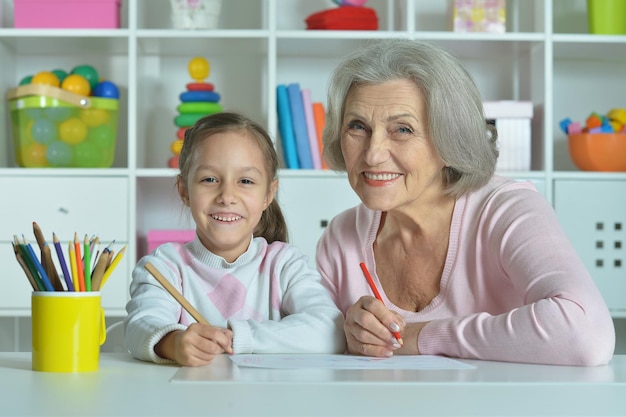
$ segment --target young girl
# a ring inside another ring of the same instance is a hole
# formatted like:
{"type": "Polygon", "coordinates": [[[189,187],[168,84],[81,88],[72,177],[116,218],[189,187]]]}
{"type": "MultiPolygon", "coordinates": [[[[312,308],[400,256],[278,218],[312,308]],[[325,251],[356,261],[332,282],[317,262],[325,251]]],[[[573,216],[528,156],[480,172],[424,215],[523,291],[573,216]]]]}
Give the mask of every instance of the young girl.
{"type": "Polygon", "coordinates": [[[287,242],[286,224],[276,200],[278,158],[271,139],[260,125],[239,114],[224,112],[205,117],[187,130],[179,159],[180,173],[177,178],[177,187],[181,200],[190,210],[196,226],[196,239],[186,244],[166,243],[141,259],[134,270],[125,322],[126,344],[132,355],[141,360],[195,366],[208,364],[217,353],[339,353],[344,351],[343,317],[320,282],[319,272],[308,266],[306,256],[287,242]],[[171,283],[212,325],[204,325],[196,322],[150,274],[143,266],[148,262],[152,263],[171,283]]]}

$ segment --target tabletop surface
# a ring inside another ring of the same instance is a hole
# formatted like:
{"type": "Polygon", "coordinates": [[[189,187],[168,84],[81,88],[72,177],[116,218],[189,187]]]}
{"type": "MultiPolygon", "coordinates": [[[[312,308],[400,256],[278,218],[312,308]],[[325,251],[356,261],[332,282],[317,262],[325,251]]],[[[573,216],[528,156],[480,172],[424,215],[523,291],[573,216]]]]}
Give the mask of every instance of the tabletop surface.
{"type": "Polygon", "coordinates": [[[106,353],[101,355],[99,372],[70,374],[35,372],[31,370],[31,353],[0,352],[0,416],[249,416],[464,416],[607,416],[626,415],[626,355],[616,355],[606,367],[567,367],[461,360],[475,369],[445,370],[392,370],[270,369],[238,368],[226,354],[218,357],[210,365],[200,368],[183,368],[138,361],[123,353],[106,353]]]}

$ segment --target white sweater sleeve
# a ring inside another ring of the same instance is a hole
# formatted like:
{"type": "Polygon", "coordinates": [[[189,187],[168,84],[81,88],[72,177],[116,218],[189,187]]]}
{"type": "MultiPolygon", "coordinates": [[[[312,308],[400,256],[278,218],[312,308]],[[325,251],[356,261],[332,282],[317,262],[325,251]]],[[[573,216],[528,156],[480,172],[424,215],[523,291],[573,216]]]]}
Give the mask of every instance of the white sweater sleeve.
{"type": "Polygon", "coordinates": [[[138,359],[160,363],[174,363],[173,361],[159,357],[154,351],[154,346],[168,333],[175,330],[184,330],[188,327],[179,323],[181,307],[147,271],[143,266],[149,261],[169,280],[172,285],[180,291],[179,281],[173,272],[162,259],[156,256],[148,255],[140,260],[133,271],[130,292],[131,299],[127,304],[126,309],[128,314],[124,321],[125,325],[125,338],[127,347],[132,355],[138,359]]]}

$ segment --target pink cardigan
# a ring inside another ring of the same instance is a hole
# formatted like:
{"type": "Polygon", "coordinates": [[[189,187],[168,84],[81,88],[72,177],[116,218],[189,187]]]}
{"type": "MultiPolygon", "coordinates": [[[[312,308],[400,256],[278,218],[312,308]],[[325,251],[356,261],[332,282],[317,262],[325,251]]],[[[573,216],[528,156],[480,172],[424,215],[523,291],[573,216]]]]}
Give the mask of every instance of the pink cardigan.
{"type": "Polygon", "coordinates": [[[529,182],[517,182],[495,176],[484,188],[458,198],[453,213],[448,252],[440,284],[440,292],[427,307],[418,312],[403,311],[388,300],[379,283],[372,248],[382,214],[360,205],[344,212],[333,219],[317,245],[317,263],[326,284],[339,308],[344,312],[363,295],[372,295],[359,266],[360,261],[367,264],[387,307],[401,314],[407,322],[428,322],[419,335],[418,347],[421,353],[461,358],[548,364],[592,366],[606,364],[612,356],[615,346],[615,332],[610,314],[602,297],[585,267],[562,229],[552,208],[529,182]]]}

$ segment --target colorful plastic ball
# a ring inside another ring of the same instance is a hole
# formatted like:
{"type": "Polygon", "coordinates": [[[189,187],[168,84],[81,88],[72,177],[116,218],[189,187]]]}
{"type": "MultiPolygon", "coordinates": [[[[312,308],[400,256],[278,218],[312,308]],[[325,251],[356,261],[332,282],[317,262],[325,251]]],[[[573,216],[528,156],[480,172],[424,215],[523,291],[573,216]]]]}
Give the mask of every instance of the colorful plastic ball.
{"type": "Polygon", "coordinates": [[[57,76],[53,73],[49,71],[41,71],[33,76],[32,81],[31,79],[31,84],[36,84],[47,85],[55,87],[59,87],[60,82],[57,76]]]}
{"type": "Polygon", "coordinates": [[[33,76],[31,75],[29,75],[22,78],[19,83],[19,86],[25,85],[29,85],[31,82],[33,78],[33,76]]]}
{"type": "Polygon", "coordinates": [[[37,119],[41,118],[45,118],[44,109],[42,108],[28,108],[21,111],[22,115],[26,115],[28,118],[36,120],[37,119]]]}
{"type": "Polygon", "coordinates": [[[74,165],[80,167],[98,167],[102,166],[103,158],[102,151],[96,146],[92,143],[86,141],[76,145],[74,148],[74,165]]]}
{"type": "Polygon", "coordinates": [[[55,74],[59,80],[60,83],[64,82],[63,81],[67,76],[68,75],[67,72],[62,69],[53,69],[51,72],[55,74]]]}
{"type": "Polygon", "coordinates": [[[93,96],[105,98],[119,99],[119,90],[117,86],[113,82],[105,80],[98,83],[93,91],[93,96]]]}
{"type": "Polygon", "coordinates": [[[21,144],[24,145],[30,144],[35,142],[32,136],[31,131],[35,121],[31,119],[26,123],[19,123],[14,125],[18,127],[18,137],[21,144]]]}
{"type": "Polygon", "coordinates": [[[21,148],[21,161],[25,167],[43,167],[47,166],[46,151],[46,146],[39,143],[33,143],[21,148]]]}
{"type": "Polygon", "coordinates": [[[92,143],[100,149],[113,149],[115,142],[115,132],[110,126],[106,125],[101,125],[94,128],[89,129],[86,140],[92,143]]]}
{"type": "Polygon", "coordinates": [[[64,121],[59,124],[59,136],[62,141],[68,144],[73,145],[83,142],[86,138],[88,129],[85,123],[81,119],[74,117],[64,121]]]}
{"type": "Polygon", "coordinates": [[[57,135],[57,127],[52,121],[48,119],[42,118],[34,121],[31,127],[30,132],[33,139],[38,143],[46,145],[56,140],[58,136],[57,135]]]}
{"type": "Polygon", "coordinates": [[[43,112],[46,117],[54,121],[61,121],[66,119],[70,117],[73,111],[73,109],[69,107],[49,107],[43,109],[43,112]]]}
{"type": "MultiPolygon", "coordinates": [[[[607,113],[607,117],[613,121],[614,121],[622,125],[626,124],[626,109],[622,108],[615,108],[611,110],[607,113]]],[[[615,131],[621,131],[621,129],[619,129],[615,131]]]]}
{"type": "Polygon", "coordinates": [[[61,88],[72,93],[84,96],[89,96],[91,91],[90,83],[82,76],[77,74],[70,74],[65,78],[61,84],[61,88]]]}
{"type": "Polygon", "coordinates": [[[98,126],[107,123],[110,119],[110,112],[106,110],[102,109],[92,108],[86,109],[80,109],[80,119],[90,128],[98,126]]]}
{"type": "Polygon", "coordinates": [[[46,152],[46,156],[47,160],[51,166],[60,167],[65,167],[69,166],[73,158],[73,154],[72,147],[66,143],[59,141],[55,141],[48,146],[46,152]]]}
{"type": "Polygon", "coordinates": [[[89,82],[90,88],[92,90],[95,88],[99,81],[99,75],[96,69],[89,65],[79,65],[72,69],[70,74],[80,75],[84,78],[89,82]]]}
{"type": "Polygon", "coordinates": [[[201,57],[194,57],[189,61],[188,66],[188,71],[192,79],[198,82],[202,81],[208,77],[210,72],[210,66],[207,60],[201,57]]]}

